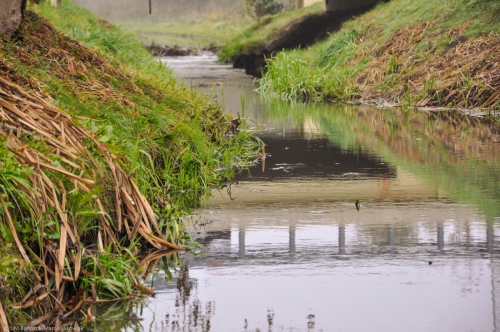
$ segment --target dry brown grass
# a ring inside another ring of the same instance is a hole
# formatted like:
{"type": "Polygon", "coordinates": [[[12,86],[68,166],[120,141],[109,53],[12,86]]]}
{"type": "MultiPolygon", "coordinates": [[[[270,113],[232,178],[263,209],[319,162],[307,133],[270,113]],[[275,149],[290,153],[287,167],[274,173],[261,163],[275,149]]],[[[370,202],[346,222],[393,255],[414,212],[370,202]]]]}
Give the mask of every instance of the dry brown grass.
{"type": "MultiPolygon", "coordinates": [[[[33,287],[13,309],[18,310],[32,308],[34,316],[41,315],[30,324],[34,326],[60,315],[78,310],[84,302],[89,289],[84,288],[69,300],[67,290],[76,286],[83,275],[92,281],[102,278],[93,271],[87,271],[82,264],[86,257],[105,252],[119,256],[132,243],[138,243],[132,250],[137,253],[139,248],[150,247],[161,251],[145,258],[138,264],[131,265],[128,272],[135,290],[150,295],[152,291],[141,285],[136,278],[150,273],[158,258],[176,251],[185,249],[167,240],[159,230],[159,226],[151,205],[140,191],[133,178],[125,172],[117,158],[95,134],[78,125],[68,114],[54,106],[52,97],[42,90],[44,85],[31,76],[19,74],[9,63],[19,61],[35,68],[44,68],[52,75],[61,79],[67,87],[82,95],[88,94],[98,99],[117,101],[133,110],[134,103],[118,92],[106,78],[121,78],[131,92],[142,94],[142,90],[128,77],[116,69],[93,51],[58,33],[47,20],[27,12],[38,25],[24,24],[22,33],[17,37],[23,40],[12,46],[0,45],[4,50],[3,54],[13,58],[0,58],[0,138],[7,141],[7,147],[14,155],[19,164],[32,170],[28,178],[30,187],[19,185],[18,189],[28,198],[31,219],[39,221],[41,243],[24,243],[16,227],[16,205],[9,204],[8,197],[0,195],[0,221],[9,227],[22,260],[34,265],[33,287]],[[96,213],[92,230],[79,228],[79,218],[69,214],[70,195],[77,192],[85,194],[92,193],[97,186],[101,189],[92,196],[90,204],[96,213]],[[5,51],[5,47],[13,47],[9,52],[5,51]],[[47,235],[57,233],[57,237],[47,235]]],[[[0,306],[0,327],[6,327],[4,308],[0,306]]],[[[99,274],[106,275],[106,271],[102,268],[99,274]]]]}
{"type": "MultiPolygon", "coordinates": [[[[39,267],[36,277],[41,284],[18,305],[19,310],[45,303],[48,314],[41,317],[50,318],[54,310],[61,309],[66,285],[77,281],[82,273],[91,278],[95,277],[92,272],[86,271],[80,266],[87,246],[94,247],[101,251],[112,246],[119,254],[123,248],[119,241],[124,233],[131,242],[136,235],[156,249],[169,248],[179,250],[184,249],[167,241],[157,230],[159,225],[150,205],[139,190],[132,177],[127,175],[117,161],[115,156],[91,133],[75,125],[69,116],[52,105],[48,96],[38,91],[27,93],[23,88],[0,76],[0,136],[7,140],[9,150],[14,153],[19,163],[33,169],[29,177],[32,188],[18,187],[29,199],[32,216],[40,221],[41,234],[53,233],[57,230],[55,225],[47,222],[55,220],[59,223],[60,237],[58,241],[43,235],[40,253],[30,243],[22,243],[19,238],[5,198],[0,197],[0,203],[4,211],[5,221],[14,236],[15,242],[24,260],[30,264],[34,261],[39,267]],[[68,194],[77,191],[89,193],[93,186],[109,181],[115,195],[111,200],[117,218],[108,218],[109,205],[105,208],[100,196],[95,195],[93,204],[100,213],[98,217],[97,236],[87,236],[78,229],[77,220],[69,217],[67,211],[68,194]],[[46,150],[42,152],[29,146],[26,141],[30,136],[45,142],[46,150]],[[60,160],[60,166],[54,166],[53,160],[60,160]],[[65,260],[69,262],[71,270],[66,269],[65,260]],[[100,161],[104,161],[106,166],[100,167],[100,161]],[[95,158],[96,153],[101,160],[95,158]],[[52,284],[53,288],[47,288],[52,284]]],[[[143,289],[136,280],[136,288],[143,289]]]]}
{"type": "Polygon", "coordinates": [[[357,77],[356,82],[361,85],[366,98],[381,97],[392,99],[400,99],[409,94],[421,96],[416,102],[416,106],[453,106],[457,107],[494,109],[500,107],[500,35],[494,32],[475,38],[468,39],[461,34],[468,26],[457,27],[445,33],[435,29],[435,23],[427,23],[419,26],[403,29],[398,31],[378,50],[376,59],[357,77]],[[440,33],[446,35],[451,41],[444,51],[440,50],[435,41],[440,33]],[[425,42],[427,49],[423,52],[420,44],[425,42]],[[387,89],[381,89],[380,86],[391,86],[387,89]],[[427,58],[422,58],[421,54],[427,54],[427,58]]]}

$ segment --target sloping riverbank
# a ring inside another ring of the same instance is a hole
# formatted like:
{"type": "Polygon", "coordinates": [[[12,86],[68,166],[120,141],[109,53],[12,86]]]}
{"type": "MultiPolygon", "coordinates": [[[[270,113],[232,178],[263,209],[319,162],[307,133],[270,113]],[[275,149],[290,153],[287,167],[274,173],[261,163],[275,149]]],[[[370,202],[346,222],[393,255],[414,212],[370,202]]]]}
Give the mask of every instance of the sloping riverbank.
{"type": "Polygon", "coordinates": [[[308,49],[281,52],[267,63],[268,70],[261,82],[260,91],[264,94],[286,99],[313,100],[385,100],[404,105],[420,106],[498,109],[500,105],[500,35],[500,4],[496,1],[478,1],[460,0],[444,3],[433,0],[419,1],[393,0],[380,4],[369,12],[345,23],[341,30],[331,35],[326,41],[318,43],[308,49]]]}
{"type": "Polygon", "coordinates": [[[164,253],[146,256],[142,261],[137,257],[148,249],[184,249],[191,245],[179,217],[199,204],[200,198],[209,192],[209,186],[231,177],[235,169],[245,166],[254,146],[252,137],[245,132],[236,130],[220,106],[203,96],[176,82],[170,70],[152,58],[137,40],[68,1],[64,1],[58,9],[41,3],[26,13],[24,23],[11,41],[0,43],[0,190],[0,325],[27,325],[34,317],[33,326],[41,324],[61,326],[60,317],[70,318],[72,312],[87,312],[83,320],[92,320],[90,305],[103,298],[126,299],[138,293],[151,294],[140,282],[140,278],[146,276],[164,253]]]}
{"type": "Polygon", "coordinates": [[[287,12],[274,16],[262,18],[258,23],[253,25],[241,35],[235,38],[221,49],[220,56],[222,60],[233,62],[235,68],[244,69],[247,74],[260,77],[265,73],[266,61],[280,51],[301,48],[306,48],[328,37],[330,33],[338,30],[345,21],[370,9],[372,5],[364,6],[356,9],[333,11],[322,11],[318,3],[310,9],[306,8],[297,11],[287,12]]]}

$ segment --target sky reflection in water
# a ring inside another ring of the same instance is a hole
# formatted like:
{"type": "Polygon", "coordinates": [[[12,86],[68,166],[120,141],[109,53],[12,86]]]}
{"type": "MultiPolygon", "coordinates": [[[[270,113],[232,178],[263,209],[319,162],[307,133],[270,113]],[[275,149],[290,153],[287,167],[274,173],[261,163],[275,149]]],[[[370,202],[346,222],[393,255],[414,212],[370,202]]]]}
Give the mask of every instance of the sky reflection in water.
{"type": "Polygon", "coordinates": [[[500,331],[500,266],[498,246],[500,232],[498,138],[495,129],[485,126],[463,130],[451,120],[414,112],[402,114],[399,110],[376,110],[368,107],[265,105],[252,90],[255,86],[250,78],[227,67],[213,64],[214,57],[168,60],[180,77],[193,86],[212,85],[201,89],[205,92],[223,94],[228,110],[240,113],[240,92],[245,95],[251,118],[270,155],[265,162],[238,176],[239,184],[232,186],[232,201],[224,190],[213,194],[206,207],[194,215],[193,235],[207,250],[198,257],[187,255],[181,273],[170,282],[165,282],[162,271],[152,282],[158,295],[144,300],[139,309],[144,331],[167,331],[500,331]],[[357,199],[361,204],[358,212],[354,204],[357,199]]]}

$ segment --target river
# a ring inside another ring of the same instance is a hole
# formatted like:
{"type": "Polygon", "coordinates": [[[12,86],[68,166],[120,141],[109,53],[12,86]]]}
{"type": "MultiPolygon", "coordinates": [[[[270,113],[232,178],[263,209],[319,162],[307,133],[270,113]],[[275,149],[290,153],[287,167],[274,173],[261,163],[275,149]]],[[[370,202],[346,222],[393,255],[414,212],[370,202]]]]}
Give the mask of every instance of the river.
{"type": "Polygon", "coordinates": [[[238,175],[229,195],[226,189],[215,191],[204,207],[192,215],[192,236],[206,248],[200,255],[184,255],[184,264],[170,282],[161,271],[146,283],[158,293],[137,303],[130,311],[141,320],[127,330],[165,331],[500,331],[500,253],[498,245],[500,232],[500,137],[497,126],[480,124],[470,125],[454,114],[342,105],[292,105],[275,101],[263,101],[254,90],[257,86],[250,77],[228,66],[217,64],[214,55],[163,59],[185,83],[218,99],[236,116],[242,114],[241,95],[245,98],[244,116],[248,118],[250,126],[266,144],[267,158],[247,172],[238,175]]]}

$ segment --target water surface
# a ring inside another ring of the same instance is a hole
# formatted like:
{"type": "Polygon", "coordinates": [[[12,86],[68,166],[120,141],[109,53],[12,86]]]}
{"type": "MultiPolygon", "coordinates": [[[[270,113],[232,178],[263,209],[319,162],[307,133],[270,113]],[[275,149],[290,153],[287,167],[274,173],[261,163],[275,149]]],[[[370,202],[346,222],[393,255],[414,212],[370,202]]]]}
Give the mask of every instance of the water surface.
{"type": "Polygon", "coordinates": [[[206,248],[199,256],[186,255],[181,270],[168,283],[162,271],[147,283],[157,291],[156,297],[144,299],[134,310],[146,331],[500,331],[500,266],[498,241],[500,214],[499,134],[496,126],[465,124],[452,116],[417,111],[381,110],[366,106],[326,105],[294,105],[262,100],[253,90],[257,87],[251,78],[227,66],[216,64],[213,55],[164,59],[186,83],[222,101],[233,115],[242,114],[240,95],[246,99],[245,115],[266,145],[267,158],[236,178],[239,183],[231,185],[231,197],[225,189],[214,192],[204,207],[192,216],[193,237],[206,248]]]}

